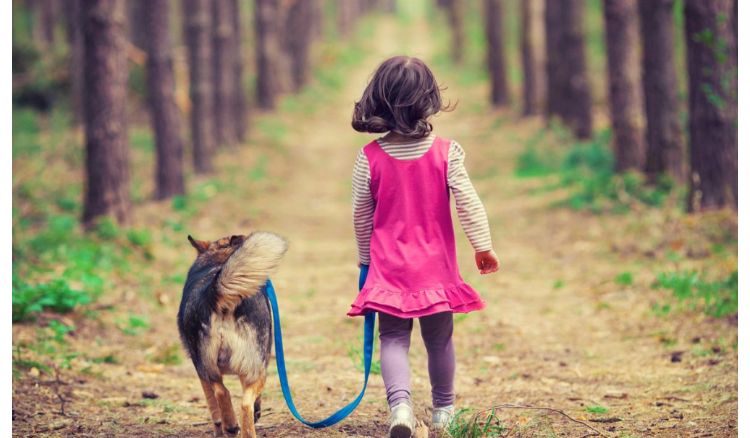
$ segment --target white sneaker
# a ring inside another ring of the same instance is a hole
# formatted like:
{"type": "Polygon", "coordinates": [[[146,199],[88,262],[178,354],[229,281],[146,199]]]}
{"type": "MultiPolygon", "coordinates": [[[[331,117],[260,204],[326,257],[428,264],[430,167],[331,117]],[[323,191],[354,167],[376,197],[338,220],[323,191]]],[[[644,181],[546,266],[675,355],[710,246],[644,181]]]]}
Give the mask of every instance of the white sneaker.
{"type": "Polygon", "coordinates": [[[450,423],[454,416],[455,410],[453,405],[443,407],[433,408],[432,417],[432,428],[440,430],[445,429],[450,423]]]}
{"type": "Polygon", "coordinates": [[[389,435],[390,438],[410,438],[415,428],[416,421],[411,406],[405,403],[400,403],[391,410],[390,420],[389,435]]]}

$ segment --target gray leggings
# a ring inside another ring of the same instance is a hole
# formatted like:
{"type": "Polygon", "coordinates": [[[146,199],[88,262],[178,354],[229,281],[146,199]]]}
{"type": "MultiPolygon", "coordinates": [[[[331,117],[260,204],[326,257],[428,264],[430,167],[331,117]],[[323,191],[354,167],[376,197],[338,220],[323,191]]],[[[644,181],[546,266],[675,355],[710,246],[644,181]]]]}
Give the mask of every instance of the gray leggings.
{"type": "MultiPolygon", "coordinates": [[[[428,354],[428,369],[432,390],[432,399],[433,407],[443,407],[454,404],[454,393],[455,355],[452,341],[453,325],[453,315],[449,312],[419,317],[421,333],[428,354]]],[[[401,318],[378,312],[379,320],[381,370],[386,389],[388,403],[391,408],[402,402],[410,403],[410,375],[408,355],[413,320],[401,318]]]]}

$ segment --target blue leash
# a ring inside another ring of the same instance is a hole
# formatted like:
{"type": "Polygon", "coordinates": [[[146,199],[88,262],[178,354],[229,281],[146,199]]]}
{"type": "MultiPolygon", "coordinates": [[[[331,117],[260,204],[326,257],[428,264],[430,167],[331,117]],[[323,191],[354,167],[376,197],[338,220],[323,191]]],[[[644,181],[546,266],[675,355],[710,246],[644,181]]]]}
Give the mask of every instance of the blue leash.
{"type": "MultiPolygon", "coordinates": [[[[277,369],[281,387],[287,406],[294,417],[305,425],[314,428],[323,428],[331,426],[341,421],[354,411],[364,396],[368,381],[371,365],[373,349],[375,312],[365,314],[364,331],[364,383],[360,394],[350,403],[323,420],[315,422],[306,421],[298,412],[293,401],[289,385],[285,363],[281,327],[277,300],[273,286],[269,278],[266,284],[266,294],[272,308],[274,327],[274,335],[277,369]]],[[[363,265],[360,270],[359,289],[363,288],[368,272],[369,266],[363,265]]]]}

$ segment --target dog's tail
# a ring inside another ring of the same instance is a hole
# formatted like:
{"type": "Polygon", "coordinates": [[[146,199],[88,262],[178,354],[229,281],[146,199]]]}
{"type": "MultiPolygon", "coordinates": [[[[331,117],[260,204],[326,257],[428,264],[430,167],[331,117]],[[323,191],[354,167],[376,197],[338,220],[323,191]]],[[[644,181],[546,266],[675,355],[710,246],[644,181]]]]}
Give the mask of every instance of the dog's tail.
{"type": "Polygon", "coordinates": [[[232,307],[236,305],[243,299],[256,294],[279,264],[288,247],[286,240],[275,234],[267,232],[254,232],[248,236],[240,247],[232,254],[224,265],[218,280],[217,288],[219,293],[219,305],[225,307],[232,307]]]}

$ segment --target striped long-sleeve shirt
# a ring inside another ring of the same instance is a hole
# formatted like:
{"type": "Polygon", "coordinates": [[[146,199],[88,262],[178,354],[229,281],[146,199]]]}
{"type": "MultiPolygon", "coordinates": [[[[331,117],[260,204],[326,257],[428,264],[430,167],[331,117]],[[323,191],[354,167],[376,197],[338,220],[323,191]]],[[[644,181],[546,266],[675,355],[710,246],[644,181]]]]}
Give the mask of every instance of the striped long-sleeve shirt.
{"type": "MultiPolygon", "coordinates": [[[[457,142],[451,141],[448,157],[448,185],[455,199],[459,221],[473,248],[478,252],[492,249],[491,235],[486,212],[470,180],[464,165],[465,152],[457,142]]],[[[360,264],[370,264],[370,243],[375,205],[370,189],[370,169],[368,159],[361,149],[355,161],[352,180],[353,218],[360,264]]],[[[386,153],[395,158],[404,160],[415,159],[427,152],[435,139],[434,134],[425,138],[406,143],[391,143],[378,139],[378,143],[386,153]]]]}

